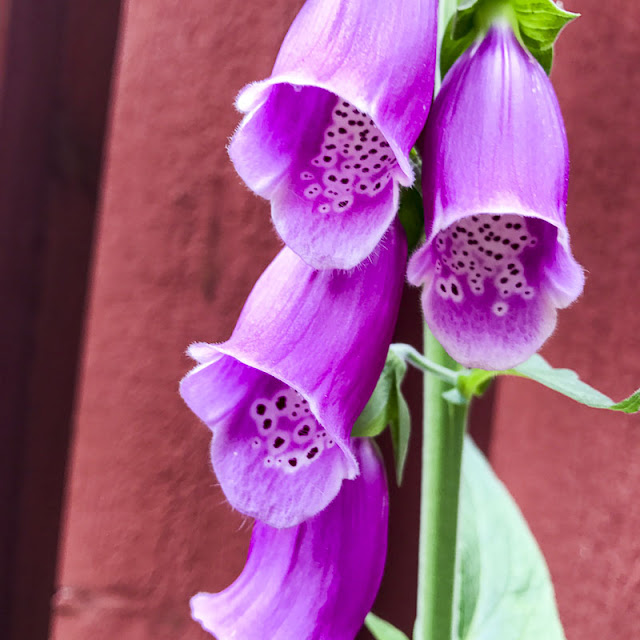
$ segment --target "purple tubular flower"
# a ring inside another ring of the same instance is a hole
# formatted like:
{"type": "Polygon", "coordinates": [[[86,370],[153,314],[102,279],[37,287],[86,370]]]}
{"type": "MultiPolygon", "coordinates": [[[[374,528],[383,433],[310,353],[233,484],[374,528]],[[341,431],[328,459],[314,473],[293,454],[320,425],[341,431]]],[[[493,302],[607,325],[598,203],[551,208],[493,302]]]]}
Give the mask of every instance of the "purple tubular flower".
{"type": "Polygon", "coordinates": [[[293,526],[323,510],[337,494],[343,479],[356,477],[359,468],[351,449],[350,431],[372,393],[385,362],[399,307],[407,252],[403,230],[395,223],[367,262],[352,271],[315,271],[287,248],[282,250],[257,282],[244,307],[230,340],[214,345],[199,343],[191,346],[188,353],[200,363],[182,380],[180,390],[185,402],[212,430],[211,458],[214,470],[228,501],[238,510],[278,528],[293,526]]]}
{"type": "Polygon", "coordinates": [[[200,593],[191,599],[192,617],[220,640],[353,640],[371,607],[380,584],[385,561],[387,541],[388,498],[384,467],[374,444],[366,439],[359,439],[353,446],[362,471],[357,479],[344,482],[337,497],[323,512],[295,527],[286,529],[274,529],[260,522],[255,522],[246,566],[241,575],[231,586],[218,594],[200,593]]]}
{"type": "Polygon", "coordinates": [[[550,81],[538,62],[522,47],[507,24],[495,23],[483,40],[472,45],[449,71],[429,116],[422,145],[424,198],[427,242],[410,260],[408,274],[411,283],[424,286],[422,301],[427,325],[452,357],[464,365],[490,369],[510,368],[530,357],[552,333],[556,322],[556,308],[566,307],[578,297],[584,287],[584,273],[571,254],[565,216],[569,164],[567,139],[560,110],[550,81]]]}
{"type": "Polygon", "coordinates": [[[433,89],[436,36],[436,0],[397,0],[388,3],[375,0],[308,0],[292,25],[280,50],[270,79],[246,86],[237,97],[237,108],[246,115],[231,141],[229,152],[239,174],[254,192],[271,200],[273,224],[287,245],[315,269],[354,267],[372,252],[395,216],[398,204],[398,184],[411,185],[414,178],[408,155],[425,123],[433,89]]]}

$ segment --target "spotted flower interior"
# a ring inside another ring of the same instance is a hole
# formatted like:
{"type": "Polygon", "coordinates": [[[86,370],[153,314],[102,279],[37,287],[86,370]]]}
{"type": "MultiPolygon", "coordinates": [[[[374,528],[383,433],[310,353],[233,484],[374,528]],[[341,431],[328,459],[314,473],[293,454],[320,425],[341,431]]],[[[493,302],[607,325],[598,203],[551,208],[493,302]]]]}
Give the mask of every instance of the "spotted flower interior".
{"type": "Polygon", "coordinates": [[[295,183],[295,188],[308,200],[313,201],[313,211],[318,214],[348,212],[359,198],[363,204],[386,188],[392,180],[392,172],[397,163],[388,143],[371,118],[346,101],[336,98],[329,122],[323,133],[319,152],[315,157],[302,159],[302,165],[307,165],[295,183]]]}
{"type": "Polygon", "coordinates": [[[284,387],[271,398],[260,398],[251,406],[251,416],[255,424],[257,434],[252,441],[252,447],[262,455],[264,466],[288,473],[295,473],[317,461],[325,451],[334,447],[335,442],[312,414],[306,399],[296,391],[288,387],[284,387]]]}
{"type": "Polygon", "coordinates": [[[433,242],[432,255],[436,276],[433,290],[438,296],[454,305],[481,305],[499,317],[509,314],[510,310],[521,307],[537,295],[536,289],[540,281],[540,267],[542,263],[542,248],[538,249],[539,236],[547,225],[518,215],[507,214],[503,215],[476,215],[465,218],[438,233],[433,242]]]}

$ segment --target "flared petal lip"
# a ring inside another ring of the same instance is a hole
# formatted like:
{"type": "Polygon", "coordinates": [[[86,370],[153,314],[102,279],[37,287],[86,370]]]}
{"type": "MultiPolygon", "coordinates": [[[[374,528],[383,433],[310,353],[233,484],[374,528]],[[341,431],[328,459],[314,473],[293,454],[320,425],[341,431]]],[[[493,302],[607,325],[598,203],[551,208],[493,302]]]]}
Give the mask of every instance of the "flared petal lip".
{"type": "Polygon", "coordinates": [[[212,344],[198,342],[191,345],[187,350],[187,354],[200,363],[183,377],[182,381],[206,367],[214,363],[223,355],[231,357],[243,364],[273,377],[279,380],[301,394],[308,401],[310,410],[336,442],[346,457],[349,472],[345,479],[353,479],[359,474],[359,466],[348,440],[343,439],[336,430],[332,429],[330,424],[324,419],[324,415],[313,393],[283,376],[274,367],[266,366],[243,353],[241,349],[235,348],[227,342],[212,344]],[[207,352],[212,358],[202,362],[202,357],[207,352]]]}
{"type": "Polygon", "coordinates": [[[395,156],[401,171],[395,173],[400,184],[407,187],[413,185],[415,178],[414,170],[409,158],[410,149],[404,150],[400,148],[395,139],[386,128],[378,116],[376,104],[363,99],[357,92],[355,83],[352,94],[350,87],[344,87],[338,92],[331,82],[325,83],[303,73],[288,73],[277,75],[248,85],[241,90],[236,99],[235,105],[238,111],[247,114],[259,108],[267,98],[271,88],[279,84],[290,84],[294,86],[300,86],[313,87],[327,91],[349,102],[372,119],[389,144],[395,156]]]}

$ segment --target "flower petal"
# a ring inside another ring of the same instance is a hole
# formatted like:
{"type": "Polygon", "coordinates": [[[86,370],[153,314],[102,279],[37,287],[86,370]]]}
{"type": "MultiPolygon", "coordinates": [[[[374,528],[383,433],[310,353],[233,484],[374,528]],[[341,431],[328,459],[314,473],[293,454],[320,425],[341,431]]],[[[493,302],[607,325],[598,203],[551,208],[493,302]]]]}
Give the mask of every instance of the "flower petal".
{"type": "Polygon", "coordinates": [[[568,171],[568,148],[561,113],[548,77],[532,56],[519,44],[508,24],[495,23],[485,38],[466,51],[448,73],[431,111],[422,143],[425,214],[427,242],[410,260],[408,276],[411,283],[424,285],[423,306],[427,323],[450,354],[464,365],[493,369],[513,367],[537,350],[554,329],[557,308],[567,306],[581,293],[584,282],[583,272],[571,254],[565,218],[568,171]]]}
{"type": "Polygon", "coordinates": [[[388,508],[387,488],[382,463],[374,443],[360,438],[354,447],[362,472],[357,479],[344,482],[337,498],[320,514],[294,528],[274,529],[260,522],[255,523],[247,563],[240,577],[224,591],[216,594],[200,593],[191,599],[192,617],[220,640],[292,640],[353,640],[371,607],[381,580],[386,553],[388,508]]]}
{"type": "Polygon", "coordinates": [[[408,154],[423,127],[432,95],[435,58],[436,4],[433,0],[404,0],[392,3],[380,3],[375,0],[308,0],[285,37],[270,79],[247,86],[238,97],[237,107],[247,114],[230,143],[229,153],[241,177],[258,194],[271,199],[274,224],[285,242],[314,268],[351,268],[363,260],[375,247],[394,217],[398,205],[397,184],[410,185],[414,179],[408,154]],[[338,231],[330,230],[337,223],[338,231]]]}
{"type": "Polygon", "coordinates": [[[230,340],[220,345],[195,344],[193,355],[201,362],[181,383],[181,394],[189,406],[213,431],[212,462],[220,484],[232,506],[275,527],[293,526],[324,508],[335,497],[343,479],[357,475],[357,464],[351,450],[350,431],[372,393],[383,366],[395,325],[402,289],[406,250],[404,235],[396,222],[370,260],[352,271],[314,271],[291,251],[285,248],[265,271],[249,296],[230,340]]]}

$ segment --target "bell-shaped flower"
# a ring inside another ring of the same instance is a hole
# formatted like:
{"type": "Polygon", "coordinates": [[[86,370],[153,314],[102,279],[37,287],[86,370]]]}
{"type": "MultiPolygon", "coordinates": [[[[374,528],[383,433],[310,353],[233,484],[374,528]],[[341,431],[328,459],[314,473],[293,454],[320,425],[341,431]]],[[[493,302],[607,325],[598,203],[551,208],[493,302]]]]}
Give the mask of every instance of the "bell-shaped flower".
{"type": "Polygon", "coordinates": [[[221,593],[200,593],[191,599],[192,617],[219,640],[353,640],[371,607],[379,587],[385,562],[387,540],[388,498],[384,467],[374,444],[366,439],[356,439],[354,450],[362,471],[355,480],[345,481],[337,497],[324,511],[295,527],[284,529],[274,529],[260,522],[255,522],[246,566],[236,581],[221,593]]]}
{"type": "Polygon", "coordinates": [[[228,148],[237,171],[253,192],[271,200],[272,222],[285,243],[315,269],[352,268],[368,256],[375,248],[397,212],[400,185],[411,185],[414,179],[409,153],[424,125],[433,92],[436,34],[436,0],[308,0],[294,21],[280,49],[271,77],[243,88],[237,100],[237,109],[246,114],[228,148]]]}
{"type": "Polygon", "coordinates": [[[450,69],[431,110],[422,143],[426,243],[410,260],[408,274],[411,283],[424,286],[422,301],[427,325],[452,357],[466,366],[494,369],[508,368],[525,360],[541,346],[556,326],[556,309],[566,307],[583,291],[584,273],[571,254],[565,218],[569,163],[567,139],[558,102],[546,73],[534,58],[521,46],[508,23],[496,22],[484,38],[470,47],[450,69]]]}
{"type": "Polygon", "coordinates": [[[193,344],[188,352],[199,364],[181,381],[181,394],[188,405],[212,430],[211,458],[214,470],[229,503],[239,511],[279,528],[292,526],[321,511],[337,494],[343,479],[356,477],[359,468],[351,449],[350,431],[369,398],[382,371],[398,313],[406,263],[406,242],[403,230],[395,222],[369,260],[351,271],[315,271],[288,248],[283,249],[261,276],[247,300],[231,338],[222,344],[193,344]]]}

